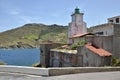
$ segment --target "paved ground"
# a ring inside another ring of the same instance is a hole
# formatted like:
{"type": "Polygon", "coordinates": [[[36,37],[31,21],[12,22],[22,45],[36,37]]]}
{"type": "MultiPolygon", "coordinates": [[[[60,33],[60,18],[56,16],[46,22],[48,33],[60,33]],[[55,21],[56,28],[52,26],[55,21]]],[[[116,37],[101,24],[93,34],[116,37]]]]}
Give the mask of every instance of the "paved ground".
{"type": "Polygon", "coordinates": [[[49,77],[45,77],[30,75],[21,74],[11,73],[2,73],[1,71],[0,76],[0,80],[120,80],[120,71],[115,71],[117,72],[103,72],[89,73],[74,74],[69,75],[55,76],[49,77]]]}

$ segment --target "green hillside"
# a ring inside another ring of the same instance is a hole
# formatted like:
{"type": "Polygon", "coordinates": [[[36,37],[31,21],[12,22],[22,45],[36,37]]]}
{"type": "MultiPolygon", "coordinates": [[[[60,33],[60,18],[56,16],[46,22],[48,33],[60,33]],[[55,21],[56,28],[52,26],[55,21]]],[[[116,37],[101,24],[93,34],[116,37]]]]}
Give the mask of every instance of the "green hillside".
{"type": "Polygon", "coordinates": [[[43,43],[41,42],[49,40],[51,41],[63,43],[67,43],[67,26],[62,26],[54,24],[55,25],[51,25],[37,24],[27,24],[23,26],[21,26],[21,27],[10,30],[0,33],[0,47],[3,48],[12,48],[29,46],[34,47],[39,46],[39,43],[43,43]]]}

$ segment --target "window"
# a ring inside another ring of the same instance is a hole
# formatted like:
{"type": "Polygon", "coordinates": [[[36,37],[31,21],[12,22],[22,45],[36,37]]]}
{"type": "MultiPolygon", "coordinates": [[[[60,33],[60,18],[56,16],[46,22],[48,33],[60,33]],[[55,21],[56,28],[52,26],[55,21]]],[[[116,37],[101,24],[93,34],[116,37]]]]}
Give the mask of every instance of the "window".
{"type": "Polygon", "coordinates": [[[109,20],[110,23],[113,23],[113,20],[109,20]]]}
{"type": "Polygon", "coordinates": [[[119,23],[119,18],[116,18],[116,23],[119,23]]]}
{"type": "Polygon", "coordinates": [[[103,35],[103,32],[96,32],[97,35],[103,35]]]}
{"type": "Polygon", "coordinates": [[[72,19],[72,21],[75,21],[75,16],[73,16],[72,19]]]}

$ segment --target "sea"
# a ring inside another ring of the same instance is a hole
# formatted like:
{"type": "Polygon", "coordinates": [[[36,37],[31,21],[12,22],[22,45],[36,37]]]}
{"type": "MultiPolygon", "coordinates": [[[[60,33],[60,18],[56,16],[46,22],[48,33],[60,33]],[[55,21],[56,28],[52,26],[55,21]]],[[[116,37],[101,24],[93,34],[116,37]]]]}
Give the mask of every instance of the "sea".
{"type": "Polygon", "coordinates": [[[2,62],[6,63],[6,65],[22,66],[32,66],[33,64],[40,63],[40,49],[38,48],[34,48],[30,49],[0,49],[0,62],[2,62]]]}

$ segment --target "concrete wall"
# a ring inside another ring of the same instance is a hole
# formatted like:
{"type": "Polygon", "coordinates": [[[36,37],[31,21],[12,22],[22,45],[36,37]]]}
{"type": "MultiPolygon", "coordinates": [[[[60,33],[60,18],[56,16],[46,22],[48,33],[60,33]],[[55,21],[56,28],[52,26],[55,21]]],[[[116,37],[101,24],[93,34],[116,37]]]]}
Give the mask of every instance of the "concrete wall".
{"type": "Polygon", "coordinates": [[[113,37],[113,56],[115,56],[115,57],[120,59],[120,37],[113,37]]]}
{"type": "Polygon", "coordinates": [[[59,75],[70,74],[81,73],[85,73],[98,72],[105,72],[116,71],[120,71],[120,67],[67,67],[63,68],[50,68],[49,71],[49,76],[54,76],[59,75]]]}
{"type": "Polygon", "coordinates": [[[101,36],[117,36],[118,37],[119,36],[120,38],[120,24],[106,23],[108,24],[103,24],[95,26],[90,28],[91,29],[93,33],[102,32],[103,32],[103,35],[98,35],[101,36]]]}
{"type": "Polygon", "coordinates": [[[103,32],[103,35],[98,35],[101,36],[110,36],[114,35],[114,25],[112,24],[107,24],[109,23],[105,24],[104,24],[92,27],[92,29],[94,33],[103,32]]]}
{"type": "Polygon", "coordinates": [[[77,48],[78,52],[78,56],[82,56],[82,63],[81,61],[79,65],[82,65],[84,67],[97,67],[106,66],[110,66],[111,64],[111,56],[109,57],[100,56],[93,52],[82,46],[81,46],[77,48]]]}
{"type": "Polygon", "coordinates": [[[54,68],[56,67],[52,68],[38,68],[30,67],[16,66],[0,66],[0,72],[15,73],[32,75],[43,76],[51,76],[62,75],[69,74],[84,73],[98,72],[102,72],[115,71],[120,71],[120,67],[66,67],[62,68],[64,67],[60,68],[54,68]]]}
{"type": "Polygon", "coordinates": [[[106,51],[111,52],[114,57],[119,58],[120,58],[120,37],[118,36],[113,36],[115,37],[111,36],[94,36],[92,37],[87,37],[84,39],[88,42],[92,43],[94,46],[105,49],[106,51]]]}
{"type": "Polygon", "coordinates": [[[119,37],[120,37],[120,24],[114,24],[114,36],[119,37]]]}
{"type": "Polygon", "coordinates": [[[8,66],[4,65],[2,66],[1,64],[0,68],[0,72],[16,73],[25,74],[33,75],[44,76],[48,76],[49,74],[49,72],[47,68],[39,68],[31,67],[17,66],[10,66],[6,65],[8,66]]]}
{"type": "Polygon", "coordinates": [[[50,67],[78,67],[76,66],[83,67],[89,67],[87,66],[91,67],[95,67],[106,66],[110,66],[111,64],[111,56],[109,57],[100,56],[84,47],[85,46],[81,46],[77,48],[77,52],[76,54],[72,53],[63,52],[59,51],[55,51],[55,50],[50,51],[50,67]]]}
{"type": "Polygon", "coordinates": [[[108,18],[108,23],[111,23],[120,24],[120,16],[114,16],[116,17],[108,18]],[[116,22],[116,20],[118,17],[119,22],[116,22]]]}
{"type": "Polygon", "coordinates": [[[60,44],[56,43],[52,43],[48,44],[40,44],[40,49],[41,51],[40,54],[41,52],[40,57],[40,63],[42,67],[49,67],[50,57],[50,49],[55,48],[60,46],[60,44]]]}
{"type": "Polygon", "coordinates": [[[114,49],[113,44],[113,37],[111,36],[95,36],[91,37],[86,37],[85,39],[86,41],[91,43],[96,47],[102,48],[109,52],[113,53],[114,55],[113,51],[113,47],[114,49]]]}
{"type": "Polygon", "coordinates": [[[53,67],[73,67],[77,66],[77,55],[73,53],[62,52],[58,51],[60,52],[56,51],[50,51],[50,66],[53,67]]]}

